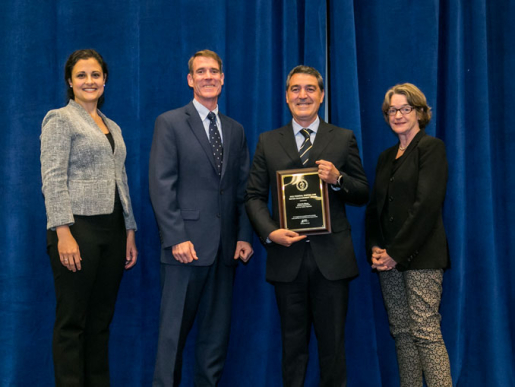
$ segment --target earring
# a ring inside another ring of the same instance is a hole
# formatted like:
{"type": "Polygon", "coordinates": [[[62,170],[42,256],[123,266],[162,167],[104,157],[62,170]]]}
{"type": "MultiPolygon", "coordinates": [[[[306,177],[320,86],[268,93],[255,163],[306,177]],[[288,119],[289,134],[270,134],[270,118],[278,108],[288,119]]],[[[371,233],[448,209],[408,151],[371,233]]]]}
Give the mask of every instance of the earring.
{"type": "Polygon", "coordinates": [[[104,83],[103,87],[107,86],[105,85],[104,83]]]}
{"type": "Polygon", "coordinates": [[[73,87],[70,83],[70,88],[72,88],[73,87]]]}

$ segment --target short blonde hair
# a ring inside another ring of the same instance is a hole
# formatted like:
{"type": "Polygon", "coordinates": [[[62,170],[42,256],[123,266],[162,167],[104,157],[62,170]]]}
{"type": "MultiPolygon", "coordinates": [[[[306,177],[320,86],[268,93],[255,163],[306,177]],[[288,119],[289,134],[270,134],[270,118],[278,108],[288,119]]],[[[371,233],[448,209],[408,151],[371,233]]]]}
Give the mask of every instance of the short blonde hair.
{"type": "Polygon", "coordinates": [[[390,107],[391,98],[395,94],[403,95],[406,97],[408,104],[414,107],[418,114],[418,120],[420,128],[423,129],[429,124],[432,115],[431,111],[431,107],[428,106],[425,96],[418,87],[410,83],[404,83],[393,86],[386,92],[382,107],[383,114],[386,122],[389,123],[389,117],[387,112],[390,107]]]}

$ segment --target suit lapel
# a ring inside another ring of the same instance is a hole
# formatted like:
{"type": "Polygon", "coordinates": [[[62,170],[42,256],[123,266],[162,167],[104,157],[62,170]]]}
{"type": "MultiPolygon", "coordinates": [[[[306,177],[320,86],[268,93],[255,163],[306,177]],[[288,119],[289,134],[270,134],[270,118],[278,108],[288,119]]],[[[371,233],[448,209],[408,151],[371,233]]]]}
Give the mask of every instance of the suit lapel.
{"type": "Polygon", "coordinates": [[[115,145],[113,155],[116,157],[120,147],[120,143],[122,140],[121,134],[105,119],[105,116],[101,115],[103,119],[105,124],[110,132],[113,139],[115,145]]]}
{"type": "Polygon", "coordinates": [[[207,137],[204,127],[199,115],[192,102],[190,102],[186,107],[187,122],[192,131],[201,145],[207,156],[215,172],[217,172],[217,168],[214,160],[212,148],[207,137]]]}
{"type": "Polygon", "coordinates": [[[306,167],[316,167],[315,161],[320,159],[320,156],[331,141],[332,137],[332,133],[331,133],[333,129],[326,123],[320,119],[320,124],[317,132],[313,146],[310,152],[309,159],[308,163],[307,163],[306,167]]]}
{"type": "Polygon", "coordinates": [[[283,148],[284,152],[290,159],[294,161],[296,167],[301,168],[303,167],[298,151],[297,146],[293,132],[293,128],[291,122],[289,124],[279,129],[279,145],[283,148]]]}
{"type": "Polygon", "coordinates": [[[406,150],[403,156],[398,159],[398,161],[393,168],[392,173],[392,174],[396,172],[400,167],[417,147],[420,140],[425,134],[424,130],[420,130],[413,139],[406,150]]]}
{"type": "MultiPolygon", "coordinates": [[[[394,165],[394,161],[398,150],[398,146],[391,147],[385,158],[384,164],[376,177],[376,186],[379,187],[388,187],[388,181],[411,155],[417,147],[420,140],[425,134],[425,133],[422,129],[415,137],[409,145],[402,157],[400,157],[394,165]]],[[[377,198],[377,207],[379,217],[382,212],[387,193],[386,188],[385,188],[377,198]]]]}
{"type": "Polygon", "coordinates": [[[287,125],[280,129],[280,133],[279,142],[287,156],[291,158],[299,168],[306,167],[316,167],[315,161],[319,159],[324,150],[331,142],[333,129],[328,124],[321,120],[320,121],[320,125],[317,132],[313,146],[310,152],[309,160],[305,166],[303,166],[299,155],[291,122],[287,125]]]}
{"type": "Polygon", "coordinates": [[[222,142],[223,140],[223,157],[222,170],[221,177],[223,178],[226,170],[231,150],[232,126],[226,116],[219,113],[221,123],[221,127],[223,137],[222,142]]]}
{"type": "Polygon", "coordinates": [[[111,147],[110,143],[106,136],[99,127],[91,116],[84,111],[83,117],[87,118],[90,124],[97,129],[97,133],[98,133],[106,140],[104,145],[107,145],[110,152],[116,158],[120,149],[122,142],[123,144],[123,139],[120,130],[111,124],[105,115],[99,110],[98,113],[102,119],[108,130],[111,135],[114,142],[114,152],[111,147]]]}

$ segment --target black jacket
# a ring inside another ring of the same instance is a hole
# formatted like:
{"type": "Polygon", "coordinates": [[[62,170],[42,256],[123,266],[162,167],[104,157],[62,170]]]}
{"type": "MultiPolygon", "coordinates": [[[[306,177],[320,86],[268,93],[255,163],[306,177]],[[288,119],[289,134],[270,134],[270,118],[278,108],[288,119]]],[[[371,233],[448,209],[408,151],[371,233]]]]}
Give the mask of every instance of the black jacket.
{"type": "Polygon", "coordinates": [[[421,130],[410,143],[404,155],[395,161],[398,148],[398,144],[384,151],[378,159],[375,182],[371,199],[366,212],[366,242],[367,254],[370,261],[371,249],[374,245],[386,249],[388,254],[396,261],[398,270],[415,269],[444,269],[449,267],[449,260],[446,236],[443,223],[442,208],[445,197],[448,172],[448,168],[444,143],[440,140],[430,136],[421,130]]]}
{"type": "MultiPolygon", "coordinates": [[[[354,132],[321,121],[306,167],[316,167],[315,161],[321,159],[331,161],[344,176],[341,190],[328,189],[332,234],[316,235],[310,236],[311,246],[317,266],[326,279],[333,280],[355,277],[359,274],[350,232],[350,225],[346,216],[345,204],[364,205],[368,200],[368,184],[361,162],[354,132]]],[[[294,280],[300,267],[306,243],[303,239],[288,248],[274,243],[265,243],[269,234],[279,228],[279,211],[278,207],[276,171],[303,168],[294,137],[292,123],[283,127],[261,134],[256,150],[248,182],[246,194],[246,207],[251,223],[267,250],[268,256],[266,274],[267,281],[288,282],[294,280]],[[269,191],[272,193],[272,213],[270,213],[268,206],[269,191]]]]}

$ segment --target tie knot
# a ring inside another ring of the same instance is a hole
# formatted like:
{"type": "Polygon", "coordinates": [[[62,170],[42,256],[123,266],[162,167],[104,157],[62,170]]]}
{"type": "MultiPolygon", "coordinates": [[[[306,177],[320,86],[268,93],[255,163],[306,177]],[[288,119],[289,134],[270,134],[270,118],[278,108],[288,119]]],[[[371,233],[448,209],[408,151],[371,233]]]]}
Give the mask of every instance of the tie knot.
{"type": "Polygon", "coordinates": [[[213,122],[214,121],[216,117],[215,113],[211,112],[209,112],[207,116],[208,119],[213,122]]]}
{"type": "Polygon", "coordinates": [[[310,129],[309,129],[304,128],[300,130],[301,134],[307,139],[310,138],[310,135],[313,131],[310,129]]]}

